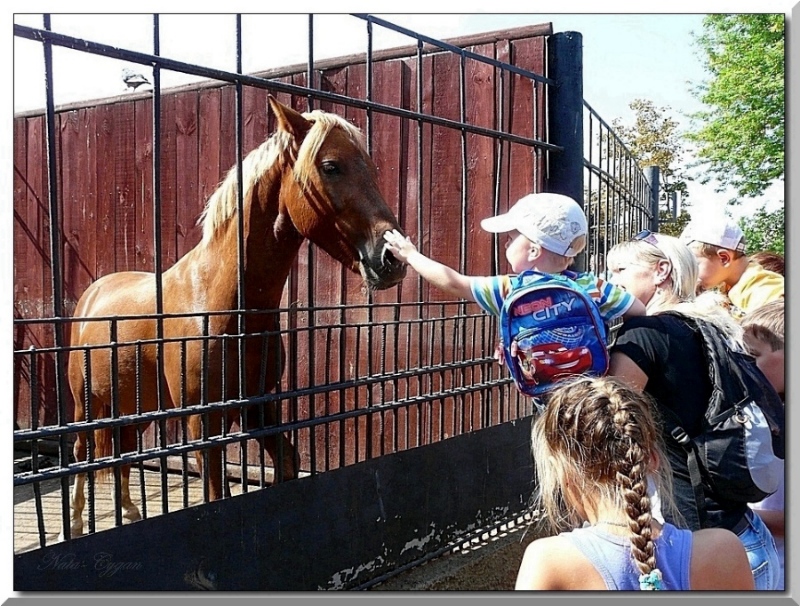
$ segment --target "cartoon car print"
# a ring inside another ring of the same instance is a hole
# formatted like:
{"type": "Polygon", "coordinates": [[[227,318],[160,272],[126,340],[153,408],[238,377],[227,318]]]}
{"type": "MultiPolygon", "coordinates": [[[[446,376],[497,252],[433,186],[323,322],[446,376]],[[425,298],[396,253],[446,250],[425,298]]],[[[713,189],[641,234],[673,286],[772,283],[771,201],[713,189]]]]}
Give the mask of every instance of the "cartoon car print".
{"type": "Polygon", "coordinates": [[[588,347],[582,346],[572,349],[568,349],[561,343],[547,343],[525,348],[519,348],[516,353],[516,357],[523,375],[527,380],[535,385],[553,381],[559,376],[583,373],[592,367],[592,356],[588,347]]]}

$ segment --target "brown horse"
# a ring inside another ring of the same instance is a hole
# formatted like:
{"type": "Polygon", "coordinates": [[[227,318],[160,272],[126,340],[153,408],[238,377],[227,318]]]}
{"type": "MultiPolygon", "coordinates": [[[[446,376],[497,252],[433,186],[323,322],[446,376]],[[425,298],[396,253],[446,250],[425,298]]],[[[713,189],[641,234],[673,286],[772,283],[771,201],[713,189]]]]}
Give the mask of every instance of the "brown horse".
{"type": "MultiPolygon", "coordinates": [[[[269,96],[269,104],[277,119],[277,131],[243,160],[243,285],[245,310],[271,310],[279,306],[284,285],[303,240],[307,237],[350,270],[360,273],[370,289],[384,289],[396,285],[405,276],[405,266],[386,252],[383,235],[399,225],[377,188],[375,167],[366,150],[361,131],[337,115],[319,111],[300,114],[269,96]]],[[[238,178],[235,166],[210,198],[202,215],[202,241],[162,274],[163,328],[163,409],[239,397],[240,366],[243,370],[246,397],[276,389],[282,375],[284,356],[277,313],[245,313],[244,334],[260,336],[246,339],[243,363],[235,339],[213,339],[218,335],[239,335],[238,309],[238,178]]],[[[91,403],[92,420],[110,417],[116,392],[118,415],[128,415],[141,412],[158,410],[158,354],[156,310],[156,277],[151,273],[129,271],[107,275],[92,284],[78,301],[71,330],[71,352],[68,365],[69,382],[75,401],[75,421],[87,419],[85,402],[91,403]],[[112,341],[118,344],[115,355],[108,346],[112,341]],[[90,394],[86,393],[88,375],[91,379],[90,394]]],[[[276,478],[295,478],[294,447],[285,435],[271,436],[260,440],[274,464],[276,478]]],[[[222,446],[208,448],[208,466],[203,470],[203,453],[196,452],[197,465],[207,477],[211,501],[223,496],[222,446]]],[[[210,428],[203,428],[203,415],[193,415],[187,420],[190,440],[220,433],[223,422],[229,428],[240,412],[236,410],[208,413],[210,428]]],[[[71,536],[82,535],[85,474],[78,474],[72,496],[71,536]]],[[[121,467],[121,508],[124,521],[135,521],[141,517],[129,494],[130,465],[121,467]]],[[[136,451],[137,426],[119,427],[121,453],[136,451]]],[[[95,457],[111,455],[109,429],[95,432],[95,457]]],[[[262,415],[270,425],[276,423],[277,409],[269,405],[250,411],[250,420],[262,415]]],[[[78,434],[73,451],[78,462],[87,459],[87,433],[78,434]]]]}

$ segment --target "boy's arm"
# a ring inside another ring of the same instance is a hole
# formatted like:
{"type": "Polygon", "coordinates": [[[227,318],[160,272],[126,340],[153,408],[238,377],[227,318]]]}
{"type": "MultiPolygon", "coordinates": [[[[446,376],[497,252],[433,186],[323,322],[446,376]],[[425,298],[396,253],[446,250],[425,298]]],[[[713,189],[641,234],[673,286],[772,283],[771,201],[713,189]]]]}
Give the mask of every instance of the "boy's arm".
{"type": "Polygon", "coordinates": [[[646,315],[646,308],[644,304],[641,300],[634,296],[634,302],[622,316],[623,320],[626,320],[632,317],[638,316],[642,316],[646,315]]]}
{"type": "Polygon", "coordinates": [[[420,253],[410,239],[403,236],[396,230],[392,230],[384,235],[387,245],[387,249],[398,259],[408,264],[424,279],[438,289],[460,298],[471,301],[476,301],[470,287],[470,278],[447,266],[431,259],[420,253]]]}

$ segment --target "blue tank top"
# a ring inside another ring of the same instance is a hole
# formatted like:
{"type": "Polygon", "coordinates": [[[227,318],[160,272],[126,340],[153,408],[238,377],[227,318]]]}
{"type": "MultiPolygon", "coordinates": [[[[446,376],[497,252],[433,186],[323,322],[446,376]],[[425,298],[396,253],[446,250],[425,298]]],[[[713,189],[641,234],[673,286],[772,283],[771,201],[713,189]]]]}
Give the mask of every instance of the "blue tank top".
{"type": "MultiPolygon", "coordinates": [[[[639,590],[639,571],[632,559],[630,541],[627,537],[607,533],[596,527],[584,527],[560,535],[569,540],[588,558],[605,582],[607,589],[627,591],[639,590]]],[[[690,564],[692,540],[692,534],[690,530],[679,529],[668,523],[663,525],[661,533],[655,541],[655,555],[657,568],[662,572],[664,590],[690,590],[690,564]]]]}

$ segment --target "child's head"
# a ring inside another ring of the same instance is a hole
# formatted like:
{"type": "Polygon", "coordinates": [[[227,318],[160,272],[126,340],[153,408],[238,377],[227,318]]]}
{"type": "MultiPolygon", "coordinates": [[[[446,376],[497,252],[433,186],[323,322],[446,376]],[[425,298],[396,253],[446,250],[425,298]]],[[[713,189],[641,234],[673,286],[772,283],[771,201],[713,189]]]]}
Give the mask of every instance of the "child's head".
{"type": "Polygon", "coordinates": [[[681,240],[690,248],[697,258],[699,269],[699,286],[704,290],[716,287],[727,280],[732,271],[731,263],[745,255],[745,240],[743,232],[733,219],[721,214],[715,217],[705,216],[690,221],[681,234],[681,240]]]}
{"type": "Polygon", "coordinates": [[[778,273],[781,275],[785,275],[785,260],[783,255],[770,251],[760,251],[748,256],[750,260],[755,261],[765,269],[778,273]]]}
{"type": "Polygon", "coordinates": [[[618,512],[628,517],[634,558],[641,573],[646,575],[656,566],[651,533],[651,505],[648,493],[648,477],[654,482],[660,495],[666,497],[671,494],[670,473],[659,428],[653,414],[655,406],[647,395],[631,389],[618,379],[611,377],[596,378],[583,377],[563,383],[550,393],[544,410],[534,422],[532,430],[532,450],[539,482],[539,503],[555,530],[579,527],[581,522],[590,518],[596,521],[600,510],[618,512]]]}
{"type": "Polygon", "coordinates": [[[514,272],[518,272],[534,268],[550,272],[564,271],[585,247],[588,228],[585,215],[580,205],[568,196],[549,193],[537,193],[527,195],[516,202],[506,213],[485,219],[481,223],[482,228],[493,233],[509,233],[512,237],[506,247],[506,256],[514,272]]]}
{"type": "Polygon", "coordinates": [[[784,300],[780,299],[763,305],[747,313],[742,320],[742,327],[744,331],[744,341],[748,350],[755,358],[758,366],[781,397],[784,397],[785,389],[784,320],[784,300]]]}

